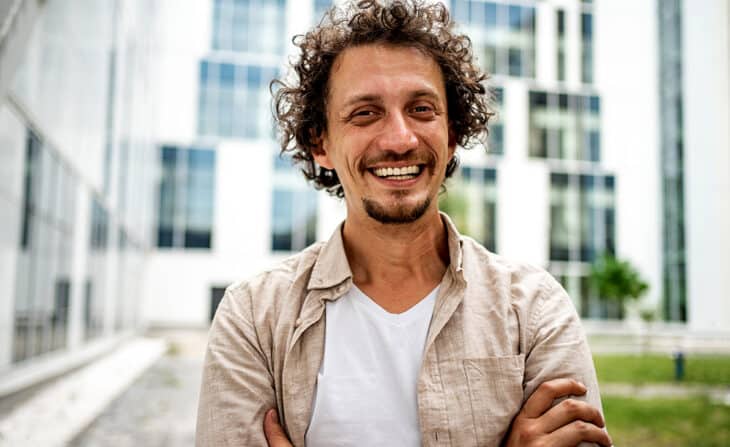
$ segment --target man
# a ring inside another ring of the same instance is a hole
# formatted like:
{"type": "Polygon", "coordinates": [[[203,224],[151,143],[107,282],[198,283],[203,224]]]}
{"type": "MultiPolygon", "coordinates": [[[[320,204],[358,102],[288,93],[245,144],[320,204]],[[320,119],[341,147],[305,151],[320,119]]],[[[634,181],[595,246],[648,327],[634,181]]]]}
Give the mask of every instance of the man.
{"type": "Polygon", "coordinates": [[[436,204],[444,179],[456,170],[456,145],[466,146],[485,132],[490,115],[483,75],[474,63],[468,38],[455,34],[445,7],[397,0],[386,6],[364,0],[345,12],[334,10],[320,26],[296,41],[302,55],[294,67],[299,79],[294,85],[282,84],[276,95],[276,114],[283,133],[282,150],[292,152],[310,181],[345,200],[348,216],[328,242],[315,245],[250,280],[229,287],[213,322],[206,357],[197,426],[198,446],[252,445],[343,446],[359,445],[574,446],[584,441],[608,445],[591,357],[574,308],[564,290],[542,269],[504,260],[458,232],[436,204]]]}

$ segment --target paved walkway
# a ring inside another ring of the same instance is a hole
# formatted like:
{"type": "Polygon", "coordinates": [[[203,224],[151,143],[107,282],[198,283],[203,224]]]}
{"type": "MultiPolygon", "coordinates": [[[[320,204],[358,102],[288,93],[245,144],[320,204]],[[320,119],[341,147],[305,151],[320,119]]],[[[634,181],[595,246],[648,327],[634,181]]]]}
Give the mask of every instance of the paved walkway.
{"type": "Polygon", "coordinates": [[[84,427],[96,419],[101,412],[141,374],[158,359],[165,349],[163,340],[139,337],[131,340],[111,353],[84,367],[70,373],[40,388],[24,401],[14,403],[13,407],[0,421],[0,446],[63,446],[84,427]]]}
{"type": "Polygon", "coordinates": [[[96,421],[68,444],[72,446],[89,447],[103,446],[126,447],[154,446],[161,447],[181,447],[194,445],[195,424],[202,367],[207,331],[178,331],[161,334],[171,348],[100,415],[96,421]]]}
{"type": "Polygon", "coordinates": [[[710,386],[698,384],[652,384],[636,385],[620,383],[604,383],[600,385],[600,391],[602,396],[613,396],[635,398],[640,399],[663,398],[674,398],[679,399],[695,397],[708,397],[714,402],[730,406],[730,385],[724,387],[718,386],[710,386]]]}

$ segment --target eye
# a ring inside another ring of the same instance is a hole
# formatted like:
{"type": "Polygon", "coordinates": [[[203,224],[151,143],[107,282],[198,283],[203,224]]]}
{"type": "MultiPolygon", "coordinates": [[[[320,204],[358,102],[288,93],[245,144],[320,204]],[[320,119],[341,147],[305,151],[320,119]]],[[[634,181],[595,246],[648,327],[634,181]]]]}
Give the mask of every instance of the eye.
{"type": "Polygon", "coordinates": [[[432,104],[420,102],[419,103],[412,105],[409,112],[417,118],[428,119],[433,118],[436,114],[436,109],[432,104]]]}
{"type": "Polygon", "coordinates": [[[349,119],[353,124],[360,125],[368,124],[376,119],[379,115],[378,110],[371,108],[362,108],[356,110],[350,114],[349,119]]]}

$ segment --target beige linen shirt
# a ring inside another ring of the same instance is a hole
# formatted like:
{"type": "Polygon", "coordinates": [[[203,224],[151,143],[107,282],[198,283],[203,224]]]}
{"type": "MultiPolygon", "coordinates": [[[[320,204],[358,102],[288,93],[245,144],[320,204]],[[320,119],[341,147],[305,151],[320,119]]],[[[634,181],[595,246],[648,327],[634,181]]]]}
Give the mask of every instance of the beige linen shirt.
{"type": "MultiPolygon", "coordinates": [[[[600,408],[600,398],[592,359],[577,313],[565,290],[544,269],[508,261],[490,252],[469,237],[461,236],[446,215],[441,215],[447,229],[450,264],[441,283],[427,337],[418,383],[418,407],[423,446],[498,446],[515,415],[540,383],[556,378],[574,378],[585,384],[589,392],[581,398],[600,408]]],[[[263,430],[263,416],[268,409],[277,408],[280,420],[294,445],[302,447],[311,414],[318,370],[323,358],[325,334],[325,302],[343,296],[352,285],[352,276],[344,249],[340,226],[328,242],[315,244],[277,266],[249,280],[229,287],[216,313],[209,335],[199,404],[196,439],[196,446],[267,446],[263,430]]]]}

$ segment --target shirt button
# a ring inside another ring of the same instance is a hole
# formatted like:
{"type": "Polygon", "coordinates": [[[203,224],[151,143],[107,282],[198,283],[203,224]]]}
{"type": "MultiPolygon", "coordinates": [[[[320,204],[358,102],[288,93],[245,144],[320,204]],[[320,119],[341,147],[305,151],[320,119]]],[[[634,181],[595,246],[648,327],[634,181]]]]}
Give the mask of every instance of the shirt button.
{"type": "Polygon", "coordinates": [[[302,322],[302,318],[297,318],[295,321],[295,327],[301,326],[302,322]]]}

